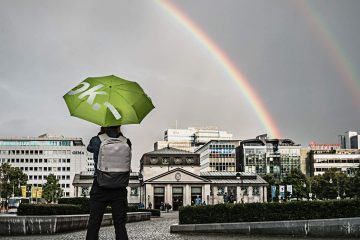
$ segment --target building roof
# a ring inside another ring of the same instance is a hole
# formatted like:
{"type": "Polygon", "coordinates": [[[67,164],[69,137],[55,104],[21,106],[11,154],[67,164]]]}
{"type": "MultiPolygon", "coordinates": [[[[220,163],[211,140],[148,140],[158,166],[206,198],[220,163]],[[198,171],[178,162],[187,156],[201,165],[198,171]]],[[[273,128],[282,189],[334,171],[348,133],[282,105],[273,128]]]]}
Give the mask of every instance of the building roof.
{"type": "Polygon", "coordinates": [[[238,142],[239,143],[243,140],[231,140],[233,139],[229,140],[231,139],[227,140],[216,139],[212,140],[209,141],[205,144],[198,148],[195,152],[195,153],[199,152],[199,151],[212,143],[217,142],[224,143],[229,142],[234,143],[238,142]]]}
{"type": "Polygon", "coordinates": [[[168,155],[169,154],[184,155],[193,154],[195,153],[191,152],[175,148],[171,147],[168,147],[164,148],[156,150],[146,153],[144,154],[158,154],[156,155],[164,154],[168,155]]]}
{"type": "Polygon", "coordinates": [[[202,172],[201,171],[200,176],[209,180],[213,183],[224,184],[241,184],[239,183],[248,184],[268,184],[265,180],[258,175],[253,173],[238,172],[240,173],[240,179],[236,179],[236,176],[237,172],[217,172],[213,171],[215,172],[202,172]]]}
{"type": "Polygon", "coordinates": [[[176,168],[174,169],[169,171],[158,175],[149,179],[148,179],[144,182],[149,182],[153,181],[162,177],[173,173],[179,171],[183,173],[191,176],[202,181],[207,182],[211,182],[207,179],[203,178],[202,177],[198,175],[185,170],[181,168],[176,168]]]}

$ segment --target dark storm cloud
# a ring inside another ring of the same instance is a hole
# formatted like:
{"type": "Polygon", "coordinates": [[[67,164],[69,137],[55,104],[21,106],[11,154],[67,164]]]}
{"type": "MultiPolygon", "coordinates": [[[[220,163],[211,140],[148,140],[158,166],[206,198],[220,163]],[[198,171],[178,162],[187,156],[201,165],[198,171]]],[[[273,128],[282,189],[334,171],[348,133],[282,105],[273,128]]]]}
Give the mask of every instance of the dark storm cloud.
{"type": "MultiPolygon", "coordinates": [[[[154,142],[161,139],[165,129],[174,127],[177,119],[179,127],[215,125],[234,134],[238,139],[250,138],[265,132],[265,128],[241,91],[205,47],[193,35],[177,22],[154,1],[9,1],[0,2],[0,97],[2,113],[0,119],[0,135],[15,136],[36,136],[47,132],[60,135],[83,137],[86,141],[98,131],[98,127],[82,120],[70,117],[62,96],[74,86],[87,77],[114,74],[139,83],[151,97],[156,107],[140,125],[125,126],[123,130],[134,142],[134,167],[138,166],[138,161],[144,152],[151,151],[154,142]]],[[[181,9],[195,22],[223,49],[246,76],[266,106],[285,137],[289,137],[305,145],[311,140],[326,142],[337,142],[337,135],[347,130],[359,129],[360,105],[354,101],[322,40],[313,31],[311,24],[294,1],[277,0],[217,1],[198,0],[194,1],[173,1],[181,9]]],[[[355,69],[359,69],[360,61],[359,1],[318,1],[311,1],[319,14],[328,26],[344,54],[355,69]]]]}

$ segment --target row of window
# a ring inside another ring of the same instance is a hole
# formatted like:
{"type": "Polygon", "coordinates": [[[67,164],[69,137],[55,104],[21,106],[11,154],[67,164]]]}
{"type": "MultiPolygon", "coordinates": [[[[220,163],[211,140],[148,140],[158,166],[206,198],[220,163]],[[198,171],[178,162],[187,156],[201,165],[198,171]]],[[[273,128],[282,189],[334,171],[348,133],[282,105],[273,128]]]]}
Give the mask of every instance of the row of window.
{"type": "MultiPolygon", "coordinates": [[[[223,186],[218,186],[218,190],[217,194],[219,195],[230,194],[235,196],[237,195],[236,190],[236,188],[233,188],[231,191],[229,187],[228,188],[228,193],[225,192],[225,187],[223,186]]],[[[252,189],[252,195],[260,195],[260,187],[256,186],[253,186],[252,189]]],[[[244,195],[248,195],[248,188],[250,187],[242,186],[241,189],[241,194],[244,195]]],[[[211,188],[211,192],[212,194],[212,190],[211,188]]]]}
{"type": "Polygon", "coordinates": [[[0,154],[5,155],[71,155],[71,151],[69,150],[2,150],[1,149],[0,154]]]}
{"type": "Polygon", "coordinates": [[[37,163],[70,163],[71,161],[71,159],[56,159],[58,158],[50,159],[8,159],[2,158],[1,161],[3,163],[37,163]]]}
{"type": "MultiPolygon", "coordinates": [[[[46,180],[46,176],[40,175],[28,175],[28,180],[46,180]]],[[[58,175],[55,177],[59,180],[70,180],[70,175],[58,175]]]]}
{"type": "Polygon", "coordinates": [[[317,163],[360,163],[360,159],[315,159],[314,161],[317,163]]]}
{"type": "Polygon", "coordinates": [[[27,171],[41,171],[39,172],[46,171],[44,172],[49,171],[51,171],[49,172],[57,170],[58,172],[61,171],[71,171],[71,168],[69,167],[56,167],[58,168],[54,167],[20,167],[21,170],[26,172],[27,171]]]}

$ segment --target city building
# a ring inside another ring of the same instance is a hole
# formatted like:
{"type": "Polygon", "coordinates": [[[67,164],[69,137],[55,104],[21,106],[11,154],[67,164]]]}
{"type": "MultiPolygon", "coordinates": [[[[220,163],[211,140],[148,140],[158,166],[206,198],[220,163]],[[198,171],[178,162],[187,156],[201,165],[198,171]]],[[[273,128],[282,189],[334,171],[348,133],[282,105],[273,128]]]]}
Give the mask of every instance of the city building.
{"type": "Polygon", "coordinates": [[[289,139],[268,139],[266,135],[261,135],[255,139],[243,140],[240,144],[240,146],[236,148],[236,163],[238,167],[238,171],[258,174],[262,175],[269,174],[273,174],[278,180],[282,180],[293,169],[300,169],[301,161],[300,162],[301,154],[301,145],[289,139]]]}
{"type": "Polygon", "coordinates": [[[352,175],[355,169],[359,168],[360,160],[360,149],[340,149],[340,144],[335,147],[331,147],[323,149],[312,148],[310,152],[310,159],[312,167],[311,166],[312,172],[312,176],[316,175],[320,175],[331,169],[348,174],[350,176],[352,175]]]}
{"type": "Polygon", "coordinates": [[[176,148],[187,151],[195,152],[195,150],[205,144],[211,140],[232,140],[233,135],[225,131],[221,131],[216,127],[206,127],[198,128],[190,127],[187,129],[167,129],[164,133],[164,139],[161,141],[157,141],[154,145],[154,151],[168,146],[176,148]]]}
{"type": "Polygon", "coordinates": [[[236,159],[235,150],[240,144],[240,140],[211,140],[194,152],[200,155],[200,172],[218,171],[223,172],[236,172],[236,159]]]}
{"type": "Polygon", "coordinates": [[[195,199],[199,198],[207,204],[215,204],[224,202],[224,195],[232,194],[236,202],[266,202],[266,190],[267,182],[256,174],[247,173],[225,172],[200,172],[200,154],[189,152],[169,147],[146,153],[142,156],[140,166],[140,174],[141,178],[142,194],[139,200],[144,203],[147,208],[150,204],[154,208],[159,209],[162,203],[170,203],[176,211],[180,206],[191,205],[195,203],[195,199]]]}
{"type": "Polygon", "coordinates": [[[72,138],[60,136],[52,136],[45,134],[38,137],[0,137],[0,164],[8,163],[13,167],[19,167],[28,177],[27,186],[40,186],[46,183],[46,177],[50,174],[54,174],[59,181],[60,187],[63,189],[64,197],[71,197],[75,196],[75,190],[72,184],[75,174],[86,171],[91,158],[88,156],[86,148],[81,138],[72,138]]]}
{"type": "Polygon", "coordinates": [[[358,132],[352,131],[348,131],[344,134],[346,135],[339,135],[339,139],[341,148],[344,149],[360,149],[360,134],[359,136],[358,132]]]}

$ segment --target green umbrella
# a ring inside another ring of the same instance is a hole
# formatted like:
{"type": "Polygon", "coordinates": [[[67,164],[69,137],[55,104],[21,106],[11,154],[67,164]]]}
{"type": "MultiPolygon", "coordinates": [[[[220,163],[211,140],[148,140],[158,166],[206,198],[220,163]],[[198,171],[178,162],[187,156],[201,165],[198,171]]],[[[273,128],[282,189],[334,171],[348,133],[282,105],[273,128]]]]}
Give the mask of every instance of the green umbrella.
{"type": "Polygon", "coordinates": [[[144,118],[154,107],[150,98],[145,93],[141,87],[135,82],[130,81],[111,75],[112,76],[96,77],[90,77],[86,79],[66,94],[64,96],[65,101],[69,109],[71,115],[97,124],[104,127],[128,124],[139,124],[144,118]]]}

